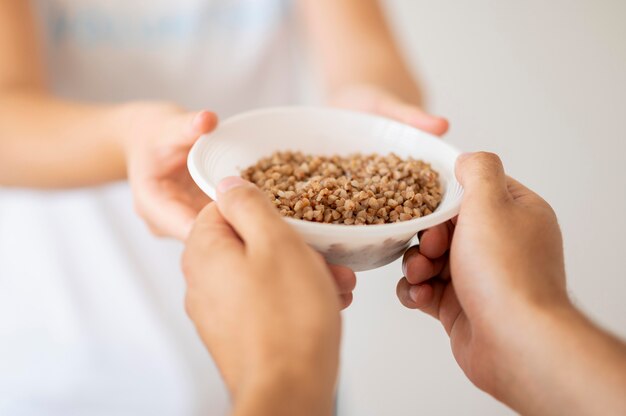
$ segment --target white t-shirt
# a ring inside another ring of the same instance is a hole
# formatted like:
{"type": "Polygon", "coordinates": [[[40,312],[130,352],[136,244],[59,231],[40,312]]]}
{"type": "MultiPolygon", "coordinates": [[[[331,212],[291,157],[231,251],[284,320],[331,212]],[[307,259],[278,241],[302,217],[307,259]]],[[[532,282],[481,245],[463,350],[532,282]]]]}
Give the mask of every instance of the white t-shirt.
{"type": "MultiPolygon", "coordinates": [[[[0,189],[0,415],[220,415],[228,410],[227,393],[214,366],[183,310],[184,282],[178,266],[182,244],[153,238],[133,211],[128,187],[122,183],[97,188],[52,192],[0,189]]],[[[292,6],[288,0],[40,0],[33,3],[41,24],[50,82],[58,96],[89,101],[116,102],[137,99],[173,100],[192,109],[209,108],[224,116],[255,107],[293,103],[297,95],[293,55],[292,6]]]]}

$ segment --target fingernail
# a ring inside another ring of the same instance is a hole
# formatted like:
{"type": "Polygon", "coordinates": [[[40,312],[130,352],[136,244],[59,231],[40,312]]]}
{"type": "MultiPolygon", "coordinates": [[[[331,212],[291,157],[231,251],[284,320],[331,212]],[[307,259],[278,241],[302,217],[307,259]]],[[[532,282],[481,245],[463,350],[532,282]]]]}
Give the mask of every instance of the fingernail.
{"type": "Polygon", "coordinates": [[[207,129],[207,126],[212,126],[214,123],[206,124],[209,120],[215,117],[216,115],[207,110],[203,110],[198,112],[193,118],[191,123],[192,129],[202,129],[203,131],[207,129]]]}
{"type": "Polygon", "coordinates": [[[418,285],[414,286],[411,286],[409,289],[409,296],[412,301],[417,304],[418,295],[422,288],[418,285]]]}
{"type": "Polygon", "coordinates": [[[208,113],[205,109],[202,111],[198,112],[194,117],[192,121],[192,125],[194,128],[198,128],[202,126],[204,119],[208,113]]]}
{"type": "Polygon", "coordinates": [[[232,176],[223,179],[217,186],[218,193],[224,194],[233,189],[237,187],[245,185],[249,183],[240,177],[236,176],[232,176]]]}
{"type": "Polygon", "coordinates": [[[194,115],[190,123],[186,125],[185,130],[187,135],[194,137],[196,137],[201,133],[203,133],[199,131],[199,126],[201,122],[202,116],[202,112],[199,112],[194,115]]]}

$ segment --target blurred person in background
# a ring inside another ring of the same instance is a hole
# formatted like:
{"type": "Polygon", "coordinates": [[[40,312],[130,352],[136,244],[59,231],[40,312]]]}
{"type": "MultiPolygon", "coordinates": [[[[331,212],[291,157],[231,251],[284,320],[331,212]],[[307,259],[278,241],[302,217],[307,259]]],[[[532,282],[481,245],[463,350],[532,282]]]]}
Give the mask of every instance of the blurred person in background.
{"type": "MultiPolygon", "coordinates": [[[[466,154],[457,161],[456,174],[465,191],[459,217],[423,232],[419,246],[407,251],[404,258],[404,275],[396,287],[399,300],[406,307],[423,311],[439,320],[450,338],[452,352],[461,369],[475,385],[523,415],[626,415],[626,344],[593,323],[573,306],[567,295],[562,238],[554,211],[541,197],[506,175],[498,157],[489,153],[466,154]]],[[[186,309],[222,373],[234,401],[234,416],[312,415],[331,415],[339,361],[341,320],[333,279],[322,260],[282,218],[260,190],[236,176],[223,180],[218,187],[218,201],[202,210],[189,238],[183,262],[187,282],[186,309]]],[[[414,391],[412,414],[421,414],[420,397],[430,392],[414,391]]],[[[408,367],[404,369],[417,377],[430,377],[408,367]]]]}
{"type": "MultiPolygon", "coordinates": [[[[221,414],[228,408],[226,390],[181,307],[184,287],[179,269],[180,243],[156,239],[154,235],[185,239],[197,212],[210,201],[192,182],[185,165],[187,152],[197,137],[214,129],[218,118],[261,106],[297,103],[300,48],[297,29],[301,26],[329,104],[388,116],[435,134],[444,134],[448,122],[421,111],[421,93],[393,40],[376,0],[193,0],[136,2],[116,0],[20,0],[0,2],[0,271],[0,414],[30,415],[148,414],[153,415],[221,414]]],[[[343,304],[349,304],[355,276],[346,270],[335,272],[343,304]]]]}

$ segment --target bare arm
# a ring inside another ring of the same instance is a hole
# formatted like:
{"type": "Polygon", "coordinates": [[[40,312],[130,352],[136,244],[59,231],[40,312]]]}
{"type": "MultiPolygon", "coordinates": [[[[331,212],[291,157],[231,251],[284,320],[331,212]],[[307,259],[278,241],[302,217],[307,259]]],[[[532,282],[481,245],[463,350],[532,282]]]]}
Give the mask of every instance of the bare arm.
{"type": "Polygon", "coordinates": [[[356,85],[373,85],[381,87],[393,93],[398,97],[413,104],[422,104],[422,97],[419,89],[395,42],[378,0],[303,0],[302,5],[311,45],[327,91],[331,96],[346,88],[356,85]]]}
{"type": "Polygon", "coordinates": [[[63,188],[93,185],[125,178],[126,174],[123,153],[121,148],[123,111],[114,107],[100,107],[62,102],[40,90],[30,91],[24,87],[0,91],[0,185],[42,188],[63,188]]]}
{"type": "Polygon", "coordinates": [[[395,42],[378,0],[301,0],[303,15],[314,60],[320,74],[330,103],[337,106],[373,113],[398,120],[430,133],[438,135],[444,134],[448,128],[448,122],[443,118],[431,115],[421,109],[423,97],[417,83],[413,77],[395,42]]]}
{"type": "Polygon", "coordinates": [[[54,96],[46,86],[36,33],[37,28],[28,1],[0,1],[0,186],[40,188],[66,188],[95,185],[128,177],[133,193],[135,208],[156,235],[184,239],[200,209],[210,201],[194,184],[186,169],[186,156],[191,146],[199,136],[212,130],[217,122],[216,116],[206,111],[188,112],[173,103],[159,102],[138,102],[104,105],[66,101],[54,96]]]}
{"type": "Polygon", "coordinates": [[[409,308],[418,309],[440,320],[450,339],[453,354],[466,375],[477,386],[524,415],[626,415],[626,344],[596,326],[572,305],[567,294],[561,234],[555,213],[545,200],[518,182],[506,176],[499,158],[491,153],[465,154],[457,160],[456,175],[465,191],[459,216],[451,222],[427,230],[420,237],[420,244],[406,252],[403,264],[405,275],[398,283],[397,292],[400,301],[409,308]]]}
{"type": "Polygon", "coordinates": [[[535,415],[567,415],[625,414],[626,408],[626,344],[615,336],[601,329],[573,307],[569,306],[551,311],[537,311],[532,315],[527,316],[525,324],[529,328],[507,354],[511,368],[511,375],[508,383],[496,390],[496,396],[522,414],[535,415]]]}
{"type": "Polygon", "coordinates": [[[27,1],[0,2],[0,185],[39,187],[69,187],[95,184],[125,178],[125,166],[121,143],[124,133],[124,110],[115,106],[100,106],[60,101],[50,94],[46,86],[34,19],[27,1]]]}

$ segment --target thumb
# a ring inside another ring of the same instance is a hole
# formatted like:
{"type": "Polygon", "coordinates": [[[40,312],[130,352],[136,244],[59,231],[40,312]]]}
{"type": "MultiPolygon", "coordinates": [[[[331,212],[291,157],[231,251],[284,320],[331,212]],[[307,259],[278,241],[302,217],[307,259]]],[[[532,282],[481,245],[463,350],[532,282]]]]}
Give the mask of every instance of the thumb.
{"type": "Polygon", "coordinates": [[[182,262],[184,274],[189,279],[197,275],[206,274],[207,268],[218,262],[231,261],[236,262],[242,260],[244,253],[244,247],[239,238],[220,213],[216,204],[212,202],[200,212],[186,241],[182,262]]]}
{"type": "Polygon", "coordinates": [[[238,177],[233,176],[223,179],[218,186],[218,197],[217,201],[219,209],[225,219],[237,233],[246,245],[273,246],[287,242],[293,243],[299,239],[296,233],[281,217],[266,195],[254,185],[238,177]]]}
{"type": "Polygon", "coordinates": [[[193,112],[183,113],[177,117],[172,125],[173,132],[168,137],[171,145],[179,148],[186,149],[192,146],[195,141],[202,135],[210,132],[217,126],[218,118],[216,114],[207,110],[203,110],[198,112],[193,112]]]}
{"type": "Polygon", "coordinates": [[[507,189],[507,180],[502,163],[499,157],[493,153],[481,152],[475,153],[466,153],[459,156],[456,162],[456,176],[467,195],[476,195],[490,201],[503,200],[509,197],[507,189]]]}

